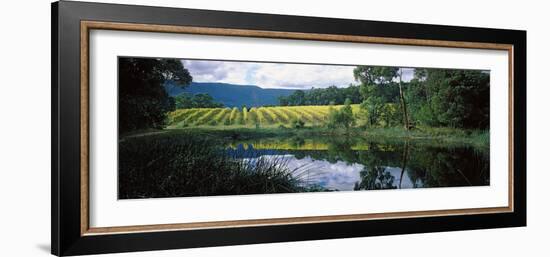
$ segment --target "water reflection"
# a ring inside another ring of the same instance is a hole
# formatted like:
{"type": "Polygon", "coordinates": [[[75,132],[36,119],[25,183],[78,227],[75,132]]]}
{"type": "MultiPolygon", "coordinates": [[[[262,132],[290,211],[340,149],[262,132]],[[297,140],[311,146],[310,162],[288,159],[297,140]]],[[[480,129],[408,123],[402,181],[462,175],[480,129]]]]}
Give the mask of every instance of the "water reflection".
{"type": "Polygon", "coordinates": [[[284,158],[289,170],[300,170],[300,177],[306,184],[321,186],[326,189],[339,191],[417,188],[470,186],[482,186],[489,185],[489,150],[474,148],[470,146],[446,146],[423,142],[414,142],[410,141],[381,143],[348,138],[338,139],[308,138],[293,138],[289,139],[272,138],[250,141],[235,141],[228,148],[228,153],[238,158],[284,158]]]}

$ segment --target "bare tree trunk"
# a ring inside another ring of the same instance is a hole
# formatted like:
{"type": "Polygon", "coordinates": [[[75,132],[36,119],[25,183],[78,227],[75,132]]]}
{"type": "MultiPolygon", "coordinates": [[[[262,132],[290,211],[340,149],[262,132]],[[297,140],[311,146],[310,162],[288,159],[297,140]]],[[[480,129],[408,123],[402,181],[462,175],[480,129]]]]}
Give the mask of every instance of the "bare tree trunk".
{"type": "Polygon", "coordinates": [[[403,121],[405,129],[409,131],[410,127],[407,109],[403,91],[402,86],[402,69],[400,69],[399,83],[399,87],[400,101],[402,109],[403,115],[403,121]]]}

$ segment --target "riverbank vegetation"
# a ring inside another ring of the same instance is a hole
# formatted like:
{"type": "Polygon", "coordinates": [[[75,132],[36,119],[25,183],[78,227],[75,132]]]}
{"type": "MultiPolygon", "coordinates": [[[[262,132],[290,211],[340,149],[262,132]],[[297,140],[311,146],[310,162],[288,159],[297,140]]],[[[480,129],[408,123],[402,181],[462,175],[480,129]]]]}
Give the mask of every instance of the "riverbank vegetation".
{"type": "Polygon", "coordinates": [[[140,133],[129,134],[129,136],[136,136],[153,133],[162,133],[176,135],[190,133],[207,136],[215,137],[226,140],[246,140],[264,138],[309,138],[338,137],[343,139],[348,138],[358,138],[370,142],[402,142],[407,141],[429,145],[447,146],[460,145],[470,145],[474,147],[485,149],[489,149],[489,131],[485,130],[469,130],[448,128],[424,127],[419,127],[414,130],[410,131],[405,130],[399,127],[389,128],[351,128],[347,130],[343,128],[331,129],[324,127],[308,127],[299,129],[293,128],[281,128],[280,126],[262,127],[258,128],[251,126],[247,127],[235,126],[205,126],[201,127],[190,127],[179,129],[174,129],[150,131],[144,131],[140,133]]]}
{"type": "Polygon", "coordinates": [[[207,137],[191,133],[182,132],[177,134],[152,134],[144,136],[129,136],[119,142],[119,199],[198,196],[273,193],[286,193],[324,191],[318,187],[309,185],[303,176],[305,170],[299,168],[289,169],[284,158],[272,158],[260,156],[249,156],[245,159],[239,159],[227,154],[220,145],[221,141],[213,137],[207,137]]]}

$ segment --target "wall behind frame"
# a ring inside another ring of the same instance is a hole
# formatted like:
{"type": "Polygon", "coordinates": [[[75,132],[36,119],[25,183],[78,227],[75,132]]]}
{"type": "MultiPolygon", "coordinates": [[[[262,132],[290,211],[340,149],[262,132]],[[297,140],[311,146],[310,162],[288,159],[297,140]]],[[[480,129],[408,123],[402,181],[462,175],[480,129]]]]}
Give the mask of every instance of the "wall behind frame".
{"type": "MultiPolygon", "coordinates": [[[[550,56],[550,35],[544,25],[550,21],[544,1],[530,3],[523,1],[482,1],[468,0],[447,2],[422,0],[368,1],[341,0],[337,1],[306,1],[284,0],[275,1],[215,0],[206,1],[194,0],[183,1],[171,0],[103,0],[112,3],[127,3],[208,9],[376,20],[516,29],[528,30],[528,152],[528,228],[520,228],[438,233],[286,243],[238,246],[123,254],[115,256],[240,256],[333,256],[361,254],[384,256],[406,255],[411,256],[466,256],[523,255],[527,253],[545,253],[546,233],[550,226],[550,207],[546,204],[550,190],[547,185],[550,180],[546,156],[550,127],[547,112],[550,108],[547,61],[550,56]]],[[[50,224],[50,26],[50,1],[44,0],[14,1],[2,9],[0,19],[3,33],[0,51],[1,90],[0,97],[0,157],[0,196],[3,211],[0,217],[0,238],[10,241],[0,249],[1,256],[49,256],[50,224]]]]}

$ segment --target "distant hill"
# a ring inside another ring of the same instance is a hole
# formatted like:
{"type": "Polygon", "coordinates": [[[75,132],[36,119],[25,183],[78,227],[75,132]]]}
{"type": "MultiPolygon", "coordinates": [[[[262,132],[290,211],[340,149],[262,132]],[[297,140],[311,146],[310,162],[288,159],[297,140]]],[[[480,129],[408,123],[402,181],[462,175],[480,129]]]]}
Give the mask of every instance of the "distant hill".
{"type": "Polygon", "coordinates": [[[193,94],[204,93],[208,94],[213,97],[215,101],[223,103],[227,107],[240,107],[245,104],[248,107],[255,107],[269,105],[278,105],[278,96],[287,96],[293,93],[296,90],[290,89],[266,89],[252,85],[239,85],[223,83],[208,83],[194,82],[190,85],[184,88],[180,88],[173,83],[167,82],[165,86],[167,93],[171,96],[176,96],[185,92],[193,94]]]}

